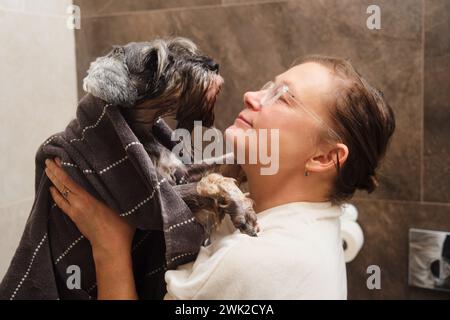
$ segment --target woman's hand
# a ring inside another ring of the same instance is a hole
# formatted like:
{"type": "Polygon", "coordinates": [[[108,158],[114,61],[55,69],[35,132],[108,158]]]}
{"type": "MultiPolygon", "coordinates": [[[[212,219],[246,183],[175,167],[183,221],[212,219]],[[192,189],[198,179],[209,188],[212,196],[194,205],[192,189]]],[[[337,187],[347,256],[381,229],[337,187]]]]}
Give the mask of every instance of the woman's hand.
{"type": "Polygon", "coordinates": [[[107,259],[111,256],[125,253],[130,254],[132,241],[136,229],[127,223],[114,211],[103,203],[99,201],[74,182],[69,176],[61,167],[59,159],[53,160],[47,159],[45,172],[54,185],[50,190],[52,196],[57,206],[66,214],[67,214],[76,225],[80,231],[90,242],[95,256],[107,259]]]}
{"type": "Polygon", "coordinates": [[[52,197],[59,208],[71,218],[81,232],[91,243],[96,270],[97,288],[97,299],[138,299],[135,287],[131,253],[131,246],[135,229],[129,225],[115,212],[104,204],[93,197],[73,181],[63,170],[58,159],[55,161],[47,159],[45,172],[54,185],[50,190],[52,197]]]}

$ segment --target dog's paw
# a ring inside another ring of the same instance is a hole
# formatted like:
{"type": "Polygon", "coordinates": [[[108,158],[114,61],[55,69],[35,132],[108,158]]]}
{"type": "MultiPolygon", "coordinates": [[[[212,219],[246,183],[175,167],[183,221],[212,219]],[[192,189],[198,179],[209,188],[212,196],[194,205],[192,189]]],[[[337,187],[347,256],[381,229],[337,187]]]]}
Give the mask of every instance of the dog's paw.
{"type": "Polygon", "coordinates": [[[253,201],[242,192],[236,184],[236,179],[225,177],[219,174],[213,173],[202,178],[200,182],[197,185],[197,191],[200,195],[216,199],[219,207],[219,211],[229,215],[235,227],[242,232],[251,236],[256,236],[259,229],[257,223],[256,213],[254,212],[253,205],[253,201]]]}
{"type": "Polygon", "coordinates": [[[219,185],[223,183],[225,178],[219,174],[214,173],[204,176],[197,184],[197,193],[202,196],[216,199],[221,197],[221,189],[223,189],[219,185]]]}
{"type": "Polygon", "coordinates": [[[249,197],[245,197],[240,201],[239,201],[233,205],[231,202],[225,205],[228,209],[226,210],[230,216],[231,220],[235,227],[241,231],[241,232],[250,236],[256,236],[260,229],[257,222],[257,216],[253,208],[253,202],[249,197]],[[230,210],[230,207],[235,207],[235,210],[230,210]]]}

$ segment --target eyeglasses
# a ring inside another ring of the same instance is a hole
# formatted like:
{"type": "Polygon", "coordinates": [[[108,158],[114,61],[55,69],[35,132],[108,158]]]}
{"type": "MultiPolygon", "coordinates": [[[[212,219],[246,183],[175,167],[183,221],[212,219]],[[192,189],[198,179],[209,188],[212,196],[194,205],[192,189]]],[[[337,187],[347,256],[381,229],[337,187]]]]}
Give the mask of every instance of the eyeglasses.
{"type": "Polygon", "coordinates": [[[261,99],[260,104],[262,108],[266,108],[275,104],[282,104],[290,106],[298,106],[314,120],[318,124],[327,131],[327,132],[332,139],[337,141],[341,141],[339,134],[324,122],[318,115],[308,108],[291,93],[288,86],[285,84],[276,84],[273,80],[264,85],[261,89],[264,93],[261,99]]]}

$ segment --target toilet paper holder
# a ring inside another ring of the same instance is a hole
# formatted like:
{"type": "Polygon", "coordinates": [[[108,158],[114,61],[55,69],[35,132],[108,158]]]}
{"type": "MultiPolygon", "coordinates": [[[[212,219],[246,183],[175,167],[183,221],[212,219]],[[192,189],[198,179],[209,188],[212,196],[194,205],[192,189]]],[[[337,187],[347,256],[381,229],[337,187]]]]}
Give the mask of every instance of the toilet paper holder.
{"type": "Polygon", "coordinates": [[[409,231],[409,264],[408,281],[409,285],[429,289],[444,291],[450,291],[450,232],[428,230],[411,228],[409,231]]]}
{"type": "Polygon", "coordinates": [[[358,216],[358,210],[354,205],[346,203],[341,206],[342,213],[340,217],[341,223],[341,231],[342,243],[344,251],[344,258],[346,263],[352,261],[357,255],[363,246],[364,240],[363,232],[360,226],[357,222],[358,216]]]}

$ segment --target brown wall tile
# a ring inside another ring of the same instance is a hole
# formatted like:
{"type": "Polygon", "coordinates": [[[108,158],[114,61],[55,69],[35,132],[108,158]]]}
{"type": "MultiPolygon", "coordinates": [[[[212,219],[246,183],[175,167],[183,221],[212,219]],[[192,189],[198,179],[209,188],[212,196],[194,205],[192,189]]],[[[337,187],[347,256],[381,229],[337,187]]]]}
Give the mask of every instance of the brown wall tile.
{"type": "Polygon", "coordinates": [[[425,62],[424,85],[424,197],[424,201],[450,202],[450,86],[450,2],[445,0],[432,0],[424,2],[426,6],[425,25],[425,62]]]}
{"type": "Polygon", "coordinates": [[[113,44],[147,40],[159,36],[179,35],[191,38],[221,63],[221,69],[226,81],[224,91],[217,104],[217,127],[223,129],[231,123],[242,107],[242,95],[246,90],[257,89],[269,79],[288,68],[294,60],[304,54],[319,53],[350,58],[358,69],[376,86],[381,89],[396,112],[398,127],[390,150],[381,171],[381,188],[371,197],[408,200],[420,200],[420,153],[422,96],[421,92],[422,70],[421,21],[422,8],[419,0],[407,1],[379,1],[382,11],[382,29],[377,31],[366,29],[366,9],[371,1],[310,1],[304,0],[274,3],[266,3],[237,6],[214,7],[158,12],[147,11],[107,17],[83,19],[82,29],[76,31],[79,83],[84,76],[89,64],[95,57],[108,51],[113,44]]]}
{"type": "Polygon", "coordinates": [[[416,228],[450,232],[450,205],[441,205],[421,204],[413,202],[402,202],[380,201],[360,200],[354,202],[359,212],[359,223],[363,229],[365,241],[363,247],[356,258],[347,265],[349,299],[450,299],[450,293],[436,291],[408,286],[408,253],[409,247],[408,236],[410,228],[416,228]],[[366,281],[369,276],[366,272],[368,265],[378,265],[381,270],[381,290],[371,290],[367,289],[366,281]]]}

